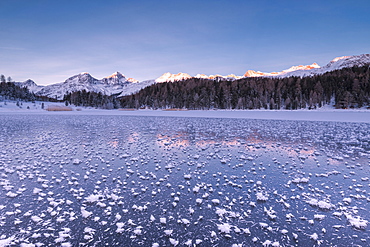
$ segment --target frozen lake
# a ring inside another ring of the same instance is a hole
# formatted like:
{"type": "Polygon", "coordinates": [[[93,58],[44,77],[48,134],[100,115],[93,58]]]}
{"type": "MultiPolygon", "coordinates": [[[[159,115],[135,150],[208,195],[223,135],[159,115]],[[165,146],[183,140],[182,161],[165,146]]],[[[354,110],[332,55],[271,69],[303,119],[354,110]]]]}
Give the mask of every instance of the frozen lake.
{"type": "Polygon", "coordinates": [[[1,114],[0,119],[0,199],[0,246],[177,246],[369,246],[370,194],[370,124],[362,123],[202,118],[162,117],[146,116],[42,115],[1,114]]]}

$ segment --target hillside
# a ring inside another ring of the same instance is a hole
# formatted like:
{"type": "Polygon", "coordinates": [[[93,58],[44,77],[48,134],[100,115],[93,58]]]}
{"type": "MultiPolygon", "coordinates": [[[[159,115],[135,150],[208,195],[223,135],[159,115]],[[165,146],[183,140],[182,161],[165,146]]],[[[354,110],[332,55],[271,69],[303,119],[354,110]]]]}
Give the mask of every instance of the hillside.
{"type": "Polygon", "coordinates": [[[257,77],[247,78],[231,81],[220,81],[198,78],[192,78],[181,81],[158,83],[143,89],[136,94],[120,98],[122,107],[129,108],[175,108],[198,109],[298,109],[306,108],[313,109],[328,104],[333,104],[338,108],[358,108],[366,106],[370,106],[370,73],[369,64],[361,67],[351,67],[312,76],[300,77],[287,77],[283,78],[267,77],[257,77]]]}

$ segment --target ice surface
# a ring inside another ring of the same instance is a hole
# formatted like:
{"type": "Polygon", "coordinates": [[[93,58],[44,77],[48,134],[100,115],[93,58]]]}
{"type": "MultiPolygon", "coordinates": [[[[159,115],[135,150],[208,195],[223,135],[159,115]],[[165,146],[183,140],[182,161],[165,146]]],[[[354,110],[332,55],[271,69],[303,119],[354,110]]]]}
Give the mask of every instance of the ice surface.
{"type": "Polygon", "coordinates": [[[364,245],[364,240],[369,239],[368,227],[370,204],[369,187],[370,127],[368,123],[262,120],[222,118],[154,117],[146,116],[47,114],[0,114],[0,195],[2,199],[0,207],[0,245],[27,246],[99,246],[103,243],[113,246],[173,246],[243,246],[247,243],[259,246],[295,246],[306,242],[308,246],[349,246],[364,245]]]}

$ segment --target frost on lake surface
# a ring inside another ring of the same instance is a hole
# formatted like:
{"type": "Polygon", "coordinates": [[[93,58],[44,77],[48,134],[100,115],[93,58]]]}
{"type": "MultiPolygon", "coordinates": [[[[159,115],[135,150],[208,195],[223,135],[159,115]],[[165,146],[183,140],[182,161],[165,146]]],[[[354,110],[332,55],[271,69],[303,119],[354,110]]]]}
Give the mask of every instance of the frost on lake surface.
{"type": "Polygon", "coordinates": [[[2,114],[0,121],[0,246],[320,246],[369,246],[370,195],[369,191],[370,147],[370,125],[365,123],[349,123],[261,120],[120,116],[10,115],[2,114]]]}

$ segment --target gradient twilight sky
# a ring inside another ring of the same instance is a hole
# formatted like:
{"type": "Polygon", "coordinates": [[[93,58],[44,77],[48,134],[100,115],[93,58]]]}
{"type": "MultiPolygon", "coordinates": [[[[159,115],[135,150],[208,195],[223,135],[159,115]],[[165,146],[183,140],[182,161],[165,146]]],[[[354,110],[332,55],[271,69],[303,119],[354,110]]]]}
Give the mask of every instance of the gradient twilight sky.
{"type": "Polygon", "coordinates": [[[30,78],[40,85],[62,82],[71,76],[83,72],[88,72],[96,78],[101,79],[117,71],[139,80],[154,79],[166,72],[176,73],[183,72],[193,75],[200,73],[207,74],[231,74],[242,75],[249,69],[267,72],[284,70],[294,65],[304,65],[316,62],[322,67],[335,57],[347,55],[357,55],[370,52],[370,0],[313,0],[309,1],[291,0],[156,0],[62,0],[0,0],[0,74],[11,77],[16,81],[23,81],[30,78]]]}

